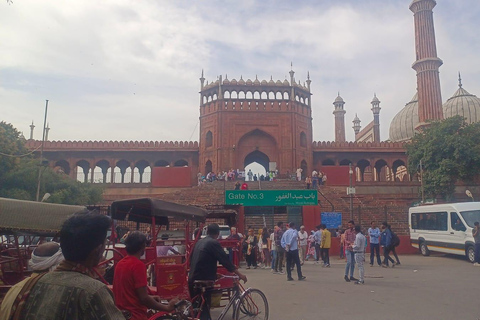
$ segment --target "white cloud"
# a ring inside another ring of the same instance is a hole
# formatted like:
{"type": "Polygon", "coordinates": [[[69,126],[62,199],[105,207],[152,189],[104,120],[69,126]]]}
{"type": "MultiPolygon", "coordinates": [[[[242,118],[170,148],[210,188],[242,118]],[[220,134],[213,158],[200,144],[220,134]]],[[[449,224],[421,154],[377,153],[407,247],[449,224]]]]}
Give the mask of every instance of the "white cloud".
{"type": "MultiPolygon", "coordinates": [[[[198,97],[200,71],[204,67],[207,80],[212,81],[220,74],[233,78],[243,78],[284,79],[293,60],[297,80],[305,81],[308,70],[312,77],[314,140],[333,140],[333,102],[338,90],[345,99],[347,138],[353,139],[352,121],[356,112],[365,127],[372,119],[370,102],[375,91],[381,102],[381,131],[383,140],[387,138],[390,120],[414,95],[416,84],[415,72],[410,67],[414,59],[413,15],[404,1],[367,0],[342,2],[332,1],[246,1],[240,2],[142,1],[112,0],[99,2],[71,1],[62,4],[52,0],[0,3],[0,40],[0,93],[2,118],[27,133],[32,117],[39,128],[43,119],[44,99],[50,99],[50,139],[66,140],[179,140],[198,139],[198,97]]],[[[480,94],[480,67],[478,53],[480,46],[479,24],[480,4],[475,0],[465,0],[460,3],[439,2],[435,10],[438,51],[445,63],[440,70],[444,101],[456,90],[456,71],[462,71],[465,88],[474,94],[480,94]]]]}

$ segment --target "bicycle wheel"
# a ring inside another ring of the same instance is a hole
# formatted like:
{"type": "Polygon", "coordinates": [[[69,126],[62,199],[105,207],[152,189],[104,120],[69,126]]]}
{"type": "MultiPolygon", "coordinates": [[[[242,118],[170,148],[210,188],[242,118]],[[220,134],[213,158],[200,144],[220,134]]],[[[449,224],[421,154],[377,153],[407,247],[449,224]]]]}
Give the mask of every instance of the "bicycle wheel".
{"type": "Polygon", "coordinates": [[[249,289],[245,294],[240,297],[238,304],[236,307],[234,319],[236,320],[245,319],[268,320],[269,316],[269,312],[268,303],[267,299],[263,292],[257,289],[249,289]]]}

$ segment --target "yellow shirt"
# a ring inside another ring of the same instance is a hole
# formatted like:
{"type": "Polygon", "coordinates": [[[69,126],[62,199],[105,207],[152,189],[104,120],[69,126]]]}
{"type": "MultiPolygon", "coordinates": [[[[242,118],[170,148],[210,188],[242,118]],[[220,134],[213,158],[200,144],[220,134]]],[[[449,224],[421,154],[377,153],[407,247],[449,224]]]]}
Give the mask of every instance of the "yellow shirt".
{"type": "Polygon", "coordinates": [[[330,248],[331,246],[331,233],[328,229],[324,229],[322,232],[322,237],[321,248],[330,248]]]}

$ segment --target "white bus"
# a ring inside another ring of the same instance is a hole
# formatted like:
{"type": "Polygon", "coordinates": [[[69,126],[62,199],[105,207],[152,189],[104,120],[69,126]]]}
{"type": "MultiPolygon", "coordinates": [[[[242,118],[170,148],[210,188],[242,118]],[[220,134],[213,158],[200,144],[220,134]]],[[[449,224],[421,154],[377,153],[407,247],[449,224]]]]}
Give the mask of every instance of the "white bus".
{"type": "Polygon", "coordinates": [[[480,202],[468,202],[464,203],[453,203],[449,204],[427,205],[409,208],[409,223],[411,243],[413,247],[418,248],[423,256],[428,256],[431,251],[435,251],[460,255],[465,255],[470,262],[474,263],[474,241],[472,233],[474,226],[474,222],[480,221],[480,202]]]}

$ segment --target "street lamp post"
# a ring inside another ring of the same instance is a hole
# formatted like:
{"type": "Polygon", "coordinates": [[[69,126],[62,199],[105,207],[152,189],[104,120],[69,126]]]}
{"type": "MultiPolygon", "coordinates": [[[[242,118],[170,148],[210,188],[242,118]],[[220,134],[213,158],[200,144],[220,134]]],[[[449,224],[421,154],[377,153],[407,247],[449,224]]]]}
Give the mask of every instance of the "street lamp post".
{"type": "Polygon", "coordinates": [[[43,129],[41,146],[40,155],[40,162],[38,176],[37,182],[36,201],[40,201],[40,191],[41,181],[43,162],[43,155],[44,145],[46,130],[46,124],[48,108],[48,101],[50,100],[46,100],[43,129]]]}
{"type": "Polygon", "coordinates": [[[353,172],[352,165],[350,162],[349,167],[349,186],[350,206],[350,220],[353,220],[353,191],[352,193],[353,187],[353,172]]]}

